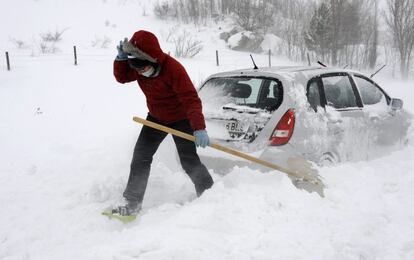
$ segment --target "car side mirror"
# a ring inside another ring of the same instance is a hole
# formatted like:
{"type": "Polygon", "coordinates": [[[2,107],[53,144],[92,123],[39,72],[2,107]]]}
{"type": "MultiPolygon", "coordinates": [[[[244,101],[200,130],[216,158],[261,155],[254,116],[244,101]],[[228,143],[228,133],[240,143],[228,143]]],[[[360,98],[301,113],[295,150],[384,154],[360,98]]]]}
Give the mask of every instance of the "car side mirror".
{"type": "Polygon", "coordinates": [[[390,103],[391,107],[391,109],[395,111],[400,110],[402,109],[403,105],[403,101],[401,99],[393,98],[392,98],[390,103]]]}

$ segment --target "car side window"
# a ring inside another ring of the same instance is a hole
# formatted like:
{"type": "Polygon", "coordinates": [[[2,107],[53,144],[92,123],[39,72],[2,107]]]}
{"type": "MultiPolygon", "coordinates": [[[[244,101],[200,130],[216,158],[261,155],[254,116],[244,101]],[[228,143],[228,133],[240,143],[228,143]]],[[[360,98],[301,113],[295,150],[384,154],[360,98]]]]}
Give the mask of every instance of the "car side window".
{"type": "Polygon", "coordinates": [[[312,109],[316,112],[318,107],[321,107],[320,94],[318,84],[316,80],[311,80],[309,84],[308,83],[307,98],[309,103],[312,109]]]}
{"type": "Polygon", "coordinates": [[[283,99],[283,89],[282,84],[280,81],[276,80],[269,80],[269,82],[263,86],[260,103],[259,102],[258,107],[264,109],[268,111],[273,111],[277,109],[281,104],[283,99]]]}
{"type": "Polygon", "coordinates": [[[361,76],[355,74],[354,79],[355,81],[360,94],[364,105],[367,106],[373,106],[371,105],[380,106],[387,106],[387,99],[385,95],[375,84],[361,76]]]}
{"type": "Polygon", "coordinates": [[[277,92],[278,90],[278,83],[275,81],[271,81],[270,83],[269,90],[270,90],[267,96],[267,98],[277,98],[278,96],[277,92]]]}
{"type": "Polygon", "coordinates": [[[327,106],[330,106],[339,109],[358,107],[356,97],[353,89],[352,84],[348,75],[336,75],[332,76],[323,76],[322,79],[323,85],[327,106]]]}

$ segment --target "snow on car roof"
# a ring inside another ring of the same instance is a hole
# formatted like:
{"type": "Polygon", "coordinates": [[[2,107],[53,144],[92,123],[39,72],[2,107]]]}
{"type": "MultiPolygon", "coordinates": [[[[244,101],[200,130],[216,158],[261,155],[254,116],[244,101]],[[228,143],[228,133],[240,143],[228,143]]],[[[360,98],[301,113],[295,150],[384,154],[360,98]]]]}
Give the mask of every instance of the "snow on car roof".
{"type": "Polygon", "coordinates": [[[261,76],[278,77],[293,78],[300,75],[308,79],[318,75],[327,73],[348,72],[354,73],[354,71],[344,69],[315,66],[276,66],[274,67],[264,67],[256,69],[251,68],[235,70],[213,74],[209,78],[215,77],[238,76],[261,76]]]}

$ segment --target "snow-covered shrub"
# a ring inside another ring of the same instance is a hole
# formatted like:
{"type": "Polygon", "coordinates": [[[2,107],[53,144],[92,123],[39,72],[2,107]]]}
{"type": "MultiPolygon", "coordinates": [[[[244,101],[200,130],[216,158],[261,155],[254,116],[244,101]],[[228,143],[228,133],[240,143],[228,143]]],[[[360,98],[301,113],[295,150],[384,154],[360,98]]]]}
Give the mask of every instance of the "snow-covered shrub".
{"type": "Polygon", "coordinates": [[[15,39],[14,38],[9,40],[15,45],[17,49],[27,49],[29,47],[23,40],[15,39]]]}
{"type": "Polygon", "coordinates": [[[39,51],[44,54],[47,53],[56,53],[60,49],[55,45],[62,40],[62,36],[63,34],[67,29],[60,30],[56,29],[54,33],[50,31],[45,33],[40,34],[39,51]]]}
{"type": "Polygon", "coordinates": [[[54,42],[53,43],[43,42],[45,41],[40,41],[39,44],[39,49],[40,53],[46,54],[49,53],[55,53],[59,51],[59,50],[58,46],[57,48],[54,42]]]}
{"type": "Polygon", "coordinates": [[[220,39],[225,40],[223,41],[228,42],[229,38],[234,35],[240,32],[240,30],[235,27],[233,29],[228,32],[224,32],[220,33],[220,39]]]}
{"type": "Polygon", "coordinates": [[[221,33],[220,33],[219,37],[220,39],[225,41],[226,43],[228,40],[231,36],[232,35],[228,32],[223,32],[221,33]]]}
{"type": "Polygon", "coordinates": [[[95,38],[91,43],[92,47],[102,48],[103,49],[107,49],[112,41],[111,40],[108,36],[104,36],[103,38],[95,37],[95,38]]]}
{"type": "Polygon", "coordinates": [[[171,36],[171,40],[174,44],[174,56],[177,57],[187,58],[191,58],[198,54],[203,48],[202,43],[201,41],[195,40],[191,34],[185,31],[184,31],[180,33],[181,34],[171,36]]]}
{"type": "Polygon", "coordinates": [[[56,29],[55,32],[49,32],[51,31],[44,33],[40,34],[40,36],[43,42],[51,42],[56,43],[62,40],[62,36],[63,34],[67,29],[68,28],[61,30],[56,29]]]}
{"type": "Polygon", "coordinates": [[[156,17],[162,19],[166,19],[171,16],[172,16],[173,10],[172,5],[167,1],[163,1],[165,2],[159,2],[154,5],[154,10],[153,10],[156,17]]]}
{"type": "Polygon", "coordinates": [[[246,31],[244,32],[240,32],[232,36],[228,39],[228,45],[231,49],[236,50],[242,51],[259,52],[263,51],[261,47],[261,43],[263,42],[263,36],[259,35],[256,34],[251,32],[246,31]]]}

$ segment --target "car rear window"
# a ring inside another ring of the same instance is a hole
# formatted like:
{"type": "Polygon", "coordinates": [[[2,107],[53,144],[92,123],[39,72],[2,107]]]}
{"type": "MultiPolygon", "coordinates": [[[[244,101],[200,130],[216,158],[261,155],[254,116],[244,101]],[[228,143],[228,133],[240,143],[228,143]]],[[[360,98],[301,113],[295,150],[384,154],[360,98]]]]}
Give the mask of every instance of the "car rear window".
{"type": "Polygon", "coordinates": [[[201,88],[199,93],[202,100],[209,103],[213,102],[222,106],[230,103],[238,105],[264,109],[269,111],[273,111],[279,107],[283,98],[283,89],[282,84],[279,80],[274,79],[251,77],[226,77],[224,78],[213,78],[207,81],[201,88]]]}

